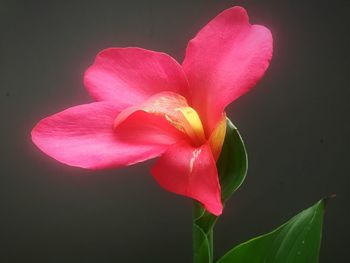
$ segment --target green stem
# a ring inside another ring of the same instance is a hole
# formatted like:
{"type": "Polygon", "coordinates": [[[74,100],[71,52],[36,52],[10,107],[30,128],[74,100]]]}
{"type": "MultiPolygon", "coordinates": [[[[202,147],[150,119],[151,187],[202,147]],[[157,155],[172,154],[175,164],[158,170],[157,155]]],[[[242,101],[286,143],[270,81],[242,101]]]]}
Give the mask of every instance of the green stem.
{"type": "Polygon", "coordinates": [[[214,262],[214,240],[213,236],[214,232],[214,228],[212,227],[209,231],[209,233],[207,235],[209,242],[209,246],[211,258],[211,262],[214,262]]]}
{"type": "Polygon", "coordinates": [[[193,208],[193,263],[213,263],[213,230],[217,217],[207,212],[203,208],[199,203],[195,202],[193,208]]]}

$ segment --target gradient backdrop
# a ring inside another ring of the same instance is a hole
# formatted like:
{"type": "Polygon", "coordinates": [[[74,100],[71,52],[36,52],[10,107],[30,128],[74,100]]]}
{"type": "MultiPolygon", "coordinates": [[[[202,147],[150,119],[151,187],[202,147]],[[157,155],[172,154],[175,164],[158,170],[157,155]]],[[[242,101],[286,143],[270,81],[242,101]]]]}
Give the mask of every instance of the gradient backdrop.
{"type": "Polygon", "coordinates": [[[167,192],[159,187],[148,172],[151,162],[124,169],[92,172],[65,166],[45,156],[31,142],[30,129],[42,118],[71,106],[91,101],[82,84],[83,71],[92,63],[97,52],[108,47],[138,46],[168,53],[182,61],[187,42],[207,22],[225,8],[235,5],[242,5],[248,10],[252,23],[262,24],[270,28],[274,37],[274,55],[270,68],[262,81],[249,93],[235,102],[228,110],[228,115],[239,128],[246,143],[250,164],[248,176],[243,186],[228,204],[216,228],[215,256],[220,256],[235,244],[271,230],[298,212],[325,196],[336,192],[338,197],[330,202],[325,217],[324,239],[322,245],[321,262],[344,262],[348,261],[349,211],[349,153],[346,148],[349,144],[349,48],[350,2],[345,0],[332,1],[262,0],[251,1],[195,0],[171,1],[161,0],[117,1],[32,1],[0,0],[0,173],[0,262],[68,263],[73,262],[145,262],[160,263],[191,262],[191,200],[167,192]]]}

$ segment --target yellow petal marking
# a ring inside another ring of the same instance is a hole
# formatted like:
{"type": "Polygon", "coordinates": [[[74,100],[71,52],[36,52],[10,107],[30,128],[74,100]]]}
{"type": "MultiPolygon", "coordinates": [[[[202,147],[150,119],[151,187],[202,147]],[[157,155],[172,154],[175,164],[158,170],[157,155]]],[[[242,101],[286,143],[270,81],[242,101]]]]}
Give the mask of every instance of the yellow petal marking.
{"type": "Polygon", "coordinates": [[[205,135],[202,123],[196,111],[192,108],[188,106],[187,107],[183,107],[175,109],[175,111],[180,111],[183,117],[183,127],[185,131],[192,140],[199,145],[205,142],[205,135]]]}
{"type": "Polygon", "coordinates": [[[226,133],[226,115],[224,114],[222,118],[210,136],[209,140],[209,144],[215,160],[217,160],[218,159],[221,152],[222,146],[223,145],[226,133]]]}

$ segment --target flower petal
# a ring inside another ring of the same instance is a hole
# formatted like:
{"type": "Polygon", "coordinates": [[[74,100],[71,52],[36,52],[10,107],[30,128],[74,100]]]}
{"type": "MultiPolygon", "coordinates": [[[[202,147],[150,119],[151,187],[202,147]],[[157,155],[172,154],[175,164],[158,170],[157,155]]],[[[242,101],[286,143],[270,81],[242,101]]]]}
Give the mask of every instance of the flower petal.
{"type": "Polygon", "coordinates": [[[248,16],[244,8],[240,7],[234,7],[224,11],[207,24],[188,44],[183,66],[191,88],[191,96],[189,99],[192,107],[199,111],[201,118],[205,122],[207,134],[210,134],[221,117],[224,109],[228,104],[239,97],[253,87],[258,80],[262,77],[269,64],[272,54],[272,37],[270,31],[265,27],[258,25],[250,25],[248,16]]]}
{"type": "MultiPolygon", "coordinates": [[[[42,151],[60,162],[73,166],[95,169],[114,167],[129,165],[159,156],[167,149],[168,145],[175,143],[172,137],[163,135],[162,139],[156,142],[144,140],[139,143],[130,143],[130,140],[123,141],[119,136],[121,136],[128,131],[122,128],[119,134],[114,130],[113,125],[114,120],[121,111],[120,106],[107,102],[97,102],[78,106],[70,108],[46,118],[42,120],[36,125],[32,131],[32,140],[42,151]]],[[[145,128],[151,133],[155,130],[145,128]]],[[[145,138],[150,137],[145,134],[145,138]]]]}
{"type": "Polygon", "coordinates": [[[215,215],[220,215],[222,212],[222,205],[220,195],[220,188],[216,165],[209,146],[205,144],[197,148],[192,146],[185,141],[182,141],[170,147],[159,159],[151,170],[152,174],[160,185],[167,190],[178,194],[190,197],[197,200],[203,204],[208,211],[215,215]]]}
{"type": "Polygon", "coordinates": [[[181,66],[173,58],[166,54],[139,48],[110,48],[102,51],[97,55],[95,61],[86,71],[84,77],[84,83],[87,89],[94,99],[98,101],[105,100],[112,100],[123,103],[128,102],[129,106],[141,103],[150,96],[161,91],[172,91],[182,94],[186,93],[188,84],[184,73],[181,66]]]}

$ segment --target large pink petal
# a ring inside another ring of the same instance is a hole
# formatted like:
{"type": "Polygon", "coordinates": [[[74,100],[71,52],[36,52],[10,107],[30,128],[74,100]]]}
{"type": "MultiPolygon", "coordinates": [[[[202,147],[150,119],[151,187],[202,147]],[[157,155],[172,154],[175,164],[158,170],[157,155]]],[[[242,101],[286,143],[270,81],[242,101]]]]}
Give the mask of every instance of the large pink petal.
{"type": "Polygon", "coordinates": [[[97,55],[94,62],[85,73],[84,80],[85,85],[92,97],[98,101],[105,100],[112,100],[123,103],[127,102],[129,106],[141,103],[150,96],[162,91],[171,91],[185,95],[188,89],[188,84],[184,73],[181,66],[171,57],[167,54],[138,48],[110,48],[102,51],[97,55]]]}
{"type": "Polygon", "coordinates": [[[240,7],[234,7],[224,11],[207,24],[189,43],[187,48],[186,55],[183,63],[183,67],[187,76],[191,90],[191,98],[189,98],[191,104],[200,114],[206,125],[206,130],[208,134],[213,130],[225,107],[231,102],[252,88],[255,84],[263,75],[269,64],[272,54],[272,37],[270,31],[265,27],[258,25],[250,25],[248,16],[244,8],[240,7]]]}
{"type": "Polygon", "coordinates": [[[152,174],[160,185],[169,191],[195,199],[202,203],[208,211],[215,215],[220,215],[222,212],[222,205],[220,195],[220,188],[216,165],[209,146],[205,144],[197,148],[190,145],[186,142],[182,141],[170,147],[160,158],[151,170],[152,174]]]}
{"type": "Polygon", "coordinates": [[[154,129],[154,122],[149,122],[146,118],[143,133],[138,136],[144,135],[144,139],[138,141],[124,135],[128,133],[128,127],[121,128],[118,132],[114,129],[113,124],[115,119],[121,110],[119,106],[109,102],[97,102],[94,103],[76,106],[41,120],[32,131],[32,140],[42,151],[59,161],[69,165],[94,169],[114,167],[129,165],[159,156],[167,149],[168,145],[174,144],[176,140],[172,136],[160,132],[162,128],[154,129]],[[159,140],[155,141],[147,138],[155,137],[154,133],[159,133],[159,140]]]}

